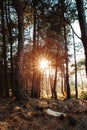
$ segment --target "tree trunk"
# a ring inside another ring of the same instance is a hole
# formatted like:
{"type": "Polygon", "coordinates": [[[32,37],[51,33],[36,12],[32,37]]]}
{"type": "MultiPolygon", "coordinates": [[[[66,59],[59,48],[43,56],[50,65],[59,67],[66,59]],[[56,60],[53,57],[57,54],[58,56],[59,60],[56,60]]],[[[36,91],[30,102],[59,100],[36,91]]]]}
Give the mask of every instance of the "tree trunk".
{"type": "Polygon", "coordinates": [[[15,84],[14,79],[14,75],[13,62],[13,45],[12,47],[13,43],[12,36],[12,29],[11,20],[10,16],[11,18],[9,7],[10,3],[9,2],[9,0],[7,6],[9,6],[5,9],[6,13],[6,19],[8,30],[9,36],[10,50],[10,65],[11,63],[10,69],[10,73],[9,74],[11,75],[10,78],[11,76],[10,81],[11,79],[10,83],[11,85],[10,89],[12,89],[12,93],[14,93],[11,95],[14,95],[15,90],[15,86],[14,82],[15,84]]]}
{"type": "Polygon", "coordinates": [[[70,97],[70,89],[69,78],[69,74],[68,61],[68,52],[67,41],[66,34],[67,36],[66,32],[66,28],[65,23],[64,21],[64,34],[65,46],[65,50],[66,60],[65,58],[66,62],[66,87],[67,95],[67,99],[71,98],[70,97]]]}
{"type": "Polygon", "coordinates": [[[65,18],[64,20],[65,16],[64,17],[65,9],[65,2],[64,4],[65,0],[62,0],[60,1],[61,5],[61,10],[63,23],[64,30],[64,34],[65,46],[65,53],[66,59],[65,57],[66,70],[66,78],[65,76],[66,80],[66,90],[67,98],[70,98],[70,89],[69,78],[69,74],[68,70],[69,72],[68,67],[68,51],[67,38],[66,25],[65,18]]]}
{"type": "Polygon", "coordinates": [[[82,0],[75,0],[76,2],[78,14],[79,24],[80,24],[81,34],[82,42],[84,47],[85,55],[85,63],[86,73],[86,77],[87,75],[87,25],[85,12],[84,5],[84,1],[82,0]]]}
{"type": "Polygon", "coordinates": [[[66,89],[66,79],[65,68],[63,64],[63,68],[61,70],[61,79],[62,77],[61,81],[62,79],[61,84],[61,91],[64,97],[66,97],[67,94],[66,89]]]}
{"type": "Polygon", "coordinates": [[[33,9],[34,7],[34,15],[33,13],[34,17],[34,21],[33,34],[33,61],[36,61],[34,62],[33,63],[33,73],[32,82],[32,86],[31,97],[36,97],[37,99],[38,95],[38,82],[37,84],[38,77],[37,70],[35,70],[35,66],[37,61],[35,59],[35,54],[37,53],[37,49],[36,38],[36,23],[37,25],[36,16],[36,6],[37,2],[36,4],[37,1],[34,0],[33,7],[34,5],[33,9]]]}
{"type": "MultiPolygon", "coordinates": [[[[56,56],[56,62],[55,69],[54,82],[53,86],[51,85],[52,98],[57,99],[57,94],[56,90],[57,82],[57,66],[58,68],[57,63],[57,53],[56,56]]],[[[57,49],[57,51],[58,51],[58,50],[57,49]]]]}
{"type": "Polygon", "coordinates": [[[57,63],[56,65],[55,72],[55,76],[53,89],[53,95],[54,99],[57,99],[57,94],[56,90],[57,80],[57,63]]]}
{"type": "Polygon", "coordinates": [[[8,76],[7,63],[7,53],[6,55],[7,51],[6,38],[5,25],[5,14],[4,13],[5,9],[4,6],[5,8],[4,4],[7,4],[2,1],[4,0],[1,0],[2,6],[1,5],[1,10],[2,22],[1,20],[2,24],[2,33],[3,37],[2,35],[3,45],[3,50],[2,54],[3,60],[3,81],[4,79],[3,86],[3,93],[2,91],[3,95],[3,96],[8,97],[9,97],[9,93],[8,82],[8,76]]]}
{"type": "Polygon", "coordinates": [[[13,4],[15,7],[17,13],[18,19],[18,45],[17,54],[16,65],[16,69],[15,67],[16,71],[15,69],[16,77],[16,88],[15,95],[17,100],[19,101],[23,101],[28,100],[28,98],[26,94],[24,93],[21,79],[20,71],[18,70],[20,70],[19,67],[20,67],[18,63],[19,63],[20,58],[22,49],[23,49],[24,43],[24,14],[23,16],[24,12],[23,14],[23,9],[21,4],[20,1],[17,1],[13,0],[13,4]]]}
{"type": "MultiPolygon", "coordinates": [[[[4,88],[3,83],[3,63],[2,50],[3,43],[0,43],[0,51],[1,49],[0,54],[0,58],[1,56],[0,61],[0,97],[3,97],[3,86],[4,88]]],[[[2,7],[2,2],[0,2],[0,12],[2,7]]],[[[0,14],[1,19],[2,18],[2,14],[0,14]]],[[[1,35],[2,35],[2,31],[0,34],[1,35]]],[[[2,40],[2,39],[1,38],[1,40],[2,40]]]]}
{"type": "Polygon", "coordinates": [[[78,100],[78,94],[77,81],[77,68],[76,55],[75,43],[74,36],[74,31],[73,34],[73,40],[74,52],[74,57],[75,69],[75,94],[76,92],[75,96],[78,100]]]}

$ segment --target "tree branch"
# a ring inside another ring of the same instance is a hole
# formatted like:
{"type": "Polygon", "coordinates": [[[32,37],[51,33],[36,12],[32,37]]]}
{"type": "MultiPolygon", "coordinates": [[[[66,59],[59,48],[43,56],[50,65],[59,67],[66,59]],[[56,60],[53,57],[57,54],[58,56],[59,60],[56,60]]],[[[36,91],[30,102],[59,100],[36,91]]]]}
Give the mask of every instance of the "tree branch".
{"type": "Polygon", "coordinates": [[[70,26],[74,34],[81,40],[83,39],[79,36],[78,35],[74,30],[71,24],[65,19],[64,19],[66,23],[70,26]]]}

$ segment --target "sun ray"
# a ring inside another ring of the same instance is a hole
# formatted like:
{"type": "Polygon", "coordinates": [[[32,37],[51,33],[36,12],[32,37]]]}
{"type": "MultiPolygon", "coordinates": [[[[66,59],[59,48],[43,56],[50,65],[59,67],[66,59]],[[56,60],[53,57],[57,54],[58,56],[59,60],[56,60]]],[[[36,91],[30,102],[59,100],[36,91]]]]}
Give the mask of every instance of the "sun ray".
{"type": "Polygon", "coordinates": [[[42,58],[39,63],[39,65],[40,69],[44,70],[49,68],[49,62],[46,58],[42,58]]]}

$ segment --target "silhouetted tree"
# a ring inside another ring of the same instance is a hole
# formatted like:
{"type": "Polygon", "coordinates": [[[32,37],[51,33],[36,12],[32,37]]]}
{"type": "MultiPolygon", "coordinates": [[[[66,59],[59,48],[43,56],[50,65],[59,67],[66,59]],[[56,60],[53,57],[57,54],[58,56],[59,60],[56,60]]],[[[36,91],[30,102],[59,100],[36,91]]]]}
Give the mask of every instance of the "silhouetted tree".
{"type": "Polygon", "coordinates": [[[15,67],[16,71],[16,90],[15,88],[16,92],[15,90],[15,95],[18,101],[19,101],[22,100],[20,101],[24,100],[28,100],[28,98],[25,94],[23,90],[23,87],[21,81],[21,77],[19,69],[20,66],[18,64],[20,59],[20,55],[22,50],[24,46],[24,18],[23,5],[22,1],[17,1],[13,0],[13,6],[14,6],[17,13],[18,19],[18,47],[17,51],[16,64],[16,69],[15,67]]]}
{"type": "Polygon", "coordinates": [[[8,73],[7,60],[7,40],[6,27],[6,23],[5,19],[6,21],[5,16],[5,11],[6,1],[1,0],[1,16],[2,30],[2,40],[3,44],[2,51],[3,67],[2,69],[3,73],[3,82],[2,86],[3,88],[2,92],[2,96],[9,97],[8,81],[8,73]]]}
{"type": "Polygon", "coordinates": [[[75,43],[74,32],[73,34],[73,41],[74,53],[74,58],[75,70],[75,97],[78,98],[78,94],[77,81],[77,65],[76,54],[76,50],[75,43]]]}
{"type": "Polygon", "coordinates": [[[85,52],[85,62],[86,72],[86,76],[87,74],[87,25],[86,18],[84,5],[84,1],[82,0],[75,0],[76,2],[77,7],[78,15],[79,22],[81,31],[81,37],[84,48],[85,52]]]}

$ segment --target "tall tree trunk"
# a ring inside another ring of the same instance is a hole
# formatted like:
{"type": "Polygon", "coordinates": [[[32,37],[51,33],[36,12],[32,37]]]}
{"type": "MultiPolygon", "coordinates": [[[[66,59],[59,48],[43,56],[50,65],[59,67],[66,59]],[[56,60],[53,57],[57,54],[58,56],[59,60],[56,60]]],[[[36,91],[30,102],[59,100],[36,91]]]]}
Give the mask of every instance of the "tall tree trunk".
{"type": "Polygon", "coordinates": [[[6,3],[2,0],[1,0],[2,6],[1,5],[1,10],[2,22],[1,20],[2,24],[2,33],[3,37],[2,35],[3,45],[3,50],[2,54],[3,60],[3,81],[4,79],[3,88],[4,88],[3,93],[5,94],[2,94],[6,97],[9,97],[9,93],[8,84],[8,77],[7,64],[7,53],[6,55],[7,51],[6,38],[5,25],[5,16],[4,11],[5,13],[5,8],[3,8],[7,5],[5,5],[6,3]]]}
{"type": "Polygon", "coordinates": [[[13,4],[15,7],[17,13],[18,19],[18,47],[17,52],[16,67],[16,71],[15,69],[16,73],[16,88],[15,95],[17,100],[20,101],[28,100],[28,98],[26,94],[24,93],[21,79],[20,71],[18,70],[20,70],[19,67],[20,67],[18,63],[19,63],[20,58],[22,49],[23,49],[24,43],[24,14],[23,16],[24,12],[23,14],[23,8],[21,4],[23,4],[19,2],[21,1],[17,1],[13,0],[13,4]]]}
{"type": "Polygon", "coordinates": [[[78,100],[78,94],[77,81],[77,68],[76,55],[75,42],[74,35],[74,31],[73,34],[73,40],[74,52],[74,57],[75,69],[75,94],[76,92],[75,96],[78,100]]]}
{"type": "MultiPolygon", "coordinates": [[[[53,91],[53,98],[56,99],[57,99],[57,94],[56,90],[57,80],[57,64],[56,62],[55,74],[54,82],[53,91]]],[[[56,58],[56,60],[57,60],[57,59],[56,58]]]]}
{"type": "Polygon", "coordinates": [[[60,0],[61,6],[62,19],[64,28],[64,33],[65,47],[65,52],[66,60],[65,58],[66,70],[66,89],[67,99],[70,98],[70,89],[69,78],[69,74],[68,70],[69,72],[68,65],[68,50],[67,39],[66,35],[67,36],[66,28],[65,15],[64,17],[65,9],[65,0],[60,0]]]}
{"type": "Polygon", "coordinates": [[[78,14],[79,24],[80,24],[81,34],[82,42],[84,47],[85,55],[85,62],[86,74],[87,77],[87,25],[85,12],[84,5],[84,0],[75,0],[76,2],[78,14]]]}
{"type": "Polygon", "coordinates": [[[33,4],[34,12],[34,24],[33,31],[33,61],[34,61],[33,63],[33,71],[32,84],[32,88],[31,97],[36,97],[37,99],[38,95],[38,86],[37,81],[38,79],[37,70],[35,70],[35,64],[37,63],[34,62],[36,62],[38,61],[35,61],[34,58],[35,60],[35,54],[37,53],[37,49],[36,36],[36,22],[37,24],[36,17],[36,7],[37,1],[34,0],[33,4]]]}
{"type": "Polygon", "coordinates": [[[65,46],[65,50],[66,60],[65,58],[66,62],[66,85],[67,99],[71,98],[70,97],[70,89],[69,78],[69,74],[68,61],[68,52],[67,41],[66,34],[67,36],[65,23],[64,21],[64,34],[65,46]]]}
{"type": "Polygon", "coordinates": [[[12,32],[11,18],[9,17],[11,17],[10,13],[9,6],[10,5],[9,0],[8,1],[7,7],[8,6],[6,9],[6,18],[8,30],[9,36],[10,50],[10,64],[11,64],[10,68],[11,66],[10,70],[11,68],[10,73],[11,77],[10,75],[11,79],[10,77],[11,83],[11,88],[9,89],[13,89],[12,90],[13,96],[14,94],[15,89],[14,91],[15,87],[14,89],[15,85],[14,82],[15,84],[14,79],[14,75],[13,62],[13,48],[12,44],[13,46],[12,32]]]}
{"type": "MultiPolygon", "coordinates": [[[[0,51],[1,49],[0,54],[0,58],[1,56],[0,61],[0,97],[3,97],[3,63],[2,50],[2,46],[3,46],[1,42],[0,44],[0,51]]],[[[0,11],[1,13],[2,4],[0,1],[0,11]]],[[[2,19],[2,14],[0,14],[0,16],[2,19]]],[[[2,35],[2,32],[0,32],[0,35],[2,35]]],[[[0,20],[1,23],[1,19],[0,20]]],[[[2,39],[1,38],[1,40],[2,40],[2,39]]]]}
{"type": "Polygon", "coordinates": [[[61,79],[62,77],[61,82],[61,91],[64,97],[66,97],[67,93],[66,95],[66,77],[64,64],[61,70],[61,79]]]}

